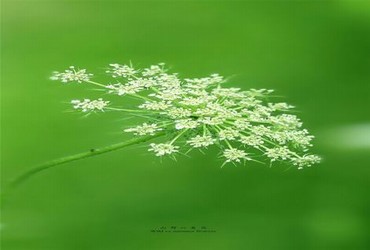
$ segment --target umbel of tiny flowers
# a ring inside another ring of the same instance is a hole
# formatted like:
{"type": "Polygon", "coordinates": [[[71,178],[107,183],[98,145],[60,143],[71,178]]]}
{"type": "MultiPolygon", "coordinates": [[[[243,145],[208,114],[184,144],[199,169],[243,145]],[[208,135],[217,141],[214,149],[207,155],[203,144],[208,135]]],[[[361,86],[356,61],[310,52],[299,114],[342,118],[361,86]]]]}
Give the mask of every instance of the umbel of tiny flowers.
{"type": "Polygon", "coordinates": [[[212,147],[217,147],[220,151],[219,156],[223,159],[221,166],[229,163],[236,164],[245,164],[250,161],[275,163],[276,162],[285,162],[300,169],[311,166],[320,162],[320,157],[309,153],[313,137],[306,129],[302,128],[302,122],[291,110],[295,107],[283,102],[270,102],[273,90],[265,89],[254,89],[244,90],[233,87],[228,87],[224,78],[218,74],[212,74],[208,77],[198,78],[181,78],[175,73],[169,73],[163,63],[140,69],[135,68],[131,65],[123,65],[115,63],[108,66],[106,73],[113,78],[111,82],[105,83],[93,80],[94,76],[85,69],[79,69],[73,66],[61,72],[57,71],[53,72],[51,79],[67,84],[71,83],[82,84],[92,84],[107,94],[119,96],[122,100],[115,103],[99,98],[95,100],[87,99],[71,101],[72,107],[77,111],[84,113],[101,112],[105,111],[124,112],[125,116],[132,115],[144,118],[143,123],[123,129],[122,133],[134,133],[132,140],[76,155],[62,158],[45,164],[23,175],[20,179],[25,179],[34,173],[54,166],[118,149],[137,143],[142,143],[154,138],[167,136],[165,141],[149,143],[148,150],[159,157],[169,156],[174,157],[179,154],[187,154],[194,150],[202,150],[212,147]],[[141,100],[135,108],[124,107],[128,96],[141,100]]]}
{"type": "Polygon", "coordinates": [[[284,161],[296,166],[300,169],[310,166],[320,161],[320,157],[307,153],[313,138],[306,129],[302,129],[302,121],[290,111],[295,107],[281,102],[275,103],[267,101],[273,90],[263,89],[242,90],[234,87],[224,87],[225,79],[216,73],[204,78],[182,79],[176,74],[168,72],[163,63],[142,69],[135,68],[131,65],[124,65],[113,63],[107,68],[106,73],[115,79],[115,83],[99,83],[91,80],[94,76],[85,69],[78,69],[73,66],[62,72],[54,72],[52,79],[67,83],[71,82],[93,84],[110,94],[125,98],[129,96],[137,98],[143,101],[134,109],[127,109],[123,108],[125,100],[114,105],[100,98],[96,100],[85,99],[72,101],[73,107],[82,112],[111,111],[131,113],[133,115],[140,113],[146,120],[141,124],[123,130],[137,137],[148,135],[154,135],[161,131],[173,134],[173,140],[157,143],[149,143],[149,150],[157,156],[171,156],[194,149],[202,149],[213,146],[218,147],[224,160],[224,164],[251,161],[262,161],[264,157],[268,162],[284,161]]]}

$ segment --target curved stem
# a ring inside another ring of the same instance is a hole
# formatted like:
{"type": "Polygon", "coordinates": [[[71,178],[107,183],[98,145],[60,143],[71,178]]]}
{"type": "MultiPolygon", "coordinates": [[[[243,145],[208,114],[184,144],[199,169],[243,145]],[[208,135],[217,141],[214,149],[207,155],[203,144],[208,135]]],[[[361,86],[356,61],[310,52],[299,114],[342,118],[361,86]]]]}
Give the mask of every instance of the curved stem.
{"type": "Polygon", "coordinates": [[[50,161],[30,169],[19,176],[12,181],[9,186],[14,188],[21,184],[29,178],[34,175],[38,173],[47,169],[61,165],[70,162],[106,153],[120,149],[129,146],[140,143],[165,135],[165,132],[160,132],[154,135],[136,138],[119,143],[96,149],[91,149],[90,151],[77,154],[64,157],[50,161]]]}

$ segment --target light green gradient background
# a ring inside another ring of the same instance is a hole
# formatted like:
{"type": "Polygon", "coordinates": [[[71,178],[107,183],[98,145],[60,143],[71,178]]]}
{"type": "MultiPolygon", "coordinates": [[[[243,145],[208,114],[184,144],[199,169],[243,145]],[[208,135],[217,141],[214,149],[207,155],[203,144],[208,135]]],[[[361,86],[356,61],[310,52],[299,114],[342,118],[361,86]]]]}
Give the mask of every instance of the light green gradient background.
{"type": "MultiPolygon", "coordinates": [[[[64,85],[47,80],[50,73],[73,64],[103,75],[106,64],[114,62],[126,63],[132,60],[135,65],[144,66],[164,61],[184,77],[201,77],[215,72],[232,77],[231,85],[246,88],[272,88],[288,102],[296,105],[307,128],[316,136],[315,151],[325,158],[321,165],[302,171],[283,167],[271,168],[253,163],[246,166],[220,168],[221,163],[213,150],[204,156],[195,152],[191,158],[179,157],[177,162],[167,159],[161,162],[140,146],[69,164],[39,174],[13,193],[2,213],[2,250],[110,250],[133,249],[249,249],[253,250],[298,249],[370,249],[370,164],[368,143],[355,148],[356,139],[347,147],[340,127],[369,123],[370,71],[370,4],[366,1],[293,1],[281,2],[143,1],[139,2],[97,1],[13,1],[2,1],[2,34],[1,38],[2,94],[2,185],[18,174],[36,164],[62,156],[121,141],[130,137],[119,132],[126,123],[122,114],[98,114],[83,118],[78,114],[67,112],[69,99],[100,96],[91,87],[82,85],[64,85]],[[153,227],[172,226],[206,226],[218,232],[199,234],[154,234],[149,232],[153,227]]],[[[369,131],[368,127],[362,130],[365,139],[369,131]]]]}

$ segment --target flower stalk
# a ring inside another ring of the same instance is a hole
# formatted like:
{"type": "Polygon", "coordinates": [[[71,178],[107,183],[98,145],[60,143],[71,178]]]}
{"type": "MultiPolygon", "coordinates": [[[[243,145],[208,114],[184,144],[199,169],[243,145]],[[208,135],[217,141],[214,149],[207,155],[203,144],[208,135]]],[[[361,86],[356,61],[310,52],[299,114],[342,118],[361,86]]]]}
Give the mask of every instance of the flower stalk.
{"type": "Polygon", "coordinates": [[[95,149],[92,149],[86,152],[79,153],[77,154],[64,157],[50,161],[30,169],[17,177],[10,183],[10,187],[14,188],[18,186],[34,175],[45,170],[64,164],[75,161],[91,157],[110,152],[118,150],[133,145],[145,142],[165,135],[166,134],[165,130],[160,132],[153,135],[141,137],[136,137],[126,141],[95,149]]]}

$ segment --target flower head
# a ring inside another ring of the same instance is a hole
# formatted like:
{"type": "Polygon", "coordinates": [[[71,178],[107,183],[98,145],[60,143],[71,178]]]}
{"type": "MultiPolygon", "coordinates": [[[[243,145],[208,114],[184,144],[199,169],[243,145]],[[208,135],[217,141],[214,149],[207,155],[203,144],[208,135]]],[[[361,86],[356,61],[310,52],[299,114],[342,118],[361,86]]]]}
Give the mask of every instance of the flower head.
{"type": "Polygon", "coordinates": [[[250,135],[246,136],[242,136],[240,137],[240,141],[242,144],[254,147],[258,147],[257,148],[263,144],[265,144],[264,143],[263,139],[259,136],[255,135],[250,135]]]}
{"type": "Polygon", "coordinates": [[[216,139],[215,139],[208,135],[196,135],[196,136],[188,140],[187,143],[191,145],[191,146],[195,148],[206,147],[211,145],[215,143],[216,139]]]}
{"type": "Polygon", "coordinates": [[[140,101],[135,108],[126,109],[124,100],[115,107],[100,98],[96,100],[85,99],[72,101],[73,107],[83,112],[107,110],[131,114],[144,119],[140,124],[124,130],[126,132],[131,132],[136,136],[158,135],[159,131],[173,137],[170,142],[160,143],[151,143],[149,150],[157,156],[173,155],[181,151],[188,152],[194,148],[201,150],[208,147],[218,147],[226,163],[237,163],[249,160],[260,161],[264,159],[270,162],[282,161],[293,165],[299,168],[308,167],[319,162],[321,157],[308,153],[314,137],[304,128],[301,120],[289,111],[295,107],[282,102],[274,103],[266,101],[273,90],[265,89],[256,89],[244,90],[232,87],[224,87],[224,78],[216,73],[204,78],[180,79],[177,74],[169,74],[163,64],[158,64],[142,69],[137,69],[130,65],[110,64],[107,73],[117,80],[112,84],[106,84],[89,81],[92,75],[84,69],[76,70],[73,66],[61,73],[54,72],[52,79],[64,82],[84,82],[94,84],[100,87],[109,94],[124,98],[131,96],[140,101]]]}
{"type": "Polygon", "coordinates": [[[59,80],[64,83],[72,82],[76,82],[80,83],[85,82],[90,80],[90,79],[93,75],[89,73],[87,73],[86,69],[84,69],[76,70],[74,66],[70,66],[69,69],[67,69],[63,72],[54,71],[51,77],[49,78],[52,80],[59,80]]]}
{"type": "Polygon", "coordinates": [[[320,162],[321,160],[322,159],[318,156],[314,155],[303,155],[305,156],[294,158],[292,159],[293,165],[299,166],[298,167],[298,169],[302,169],[306,166],[309,167],[320,162]]]}
{"type": "Polygon", "coordinates": [[[156,156],[160,156],[169,155],[178,152],[178,150],[179,146],[172,145],[171,143],[162,143],[158,144],[152,143],[150,145],[151,148],[147,151],[152,151],[154,152],[156,156]]]}
{"type": "Polygon", "coordinates": [[[178,120],[175,120],[175,127],[177,130],[186,129],[192,129],[196,128],[199,124],[196,120],[190,119],[182,119],[178,120]]]}
{"type": "Polygon", "coordinates": [[[131,128],[125,129],[124,132],[132,132],[136,135],[153,135],[158,131],[162,130],[163,129],[159,128],[157,124],[152,124],[142,123],[144,124],[131,128]]]}
{"type": "Polygon", "coordinates": [[[73,108],[79,110],[83,112],[96,111],[96,110],[101,111],[109,104],[109,101],[105,101],[101,98],[100,98],[96,100],[85,99],[81,101],[82,100],[73,100],[72,99],[71,104],[73,104],[73,108]]]}
{"type": "Polygon", "coordinates": [[[112,75],[112,77],[116,78],[119,77],[130,77],[134,76],[137,72],[135,69],[130,66],[126,65],[122,65],[118,64],[114,63],[116,64],[110,64],[110,69],[105,72],[108,73],[112,75]]]}
{"type": "Polygon", "coordinates": [[[226,159],[226,162],[239,162],[244,159],[245,160],[249,160],[251,159],[247,157],[247,153],[245,151],[234,148],[228,148],[230,149],[226,149],[223,153],[223,155],[226,159]]]}

